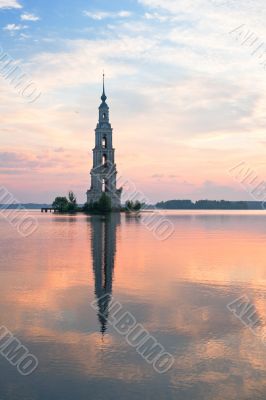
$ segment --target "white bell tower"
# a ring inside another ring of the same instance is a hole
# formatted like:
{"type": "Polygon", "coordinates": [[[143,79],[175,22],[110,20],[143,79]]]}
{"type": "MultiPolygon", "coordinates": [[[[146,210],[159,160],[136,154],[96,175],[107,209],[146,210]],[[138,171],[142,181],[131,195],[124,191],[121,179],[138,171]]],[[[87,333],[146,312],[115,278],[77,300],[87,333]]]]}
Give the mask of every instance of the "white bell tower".
{"type": "Polygon", "coordinates": [[[109,108],[106,102],[107,98],[105,92],[105,76],[103,73],[103,92],[101,98],[102,102],[99,108],[99,118],[97,126],[95,130],[95,146],[93,150],[93,167],[90,173],[91,175],[91,188],[87,192],[87,200],[88,204],[98,202],[103,192],[111,199],[112,209],[120,210],[121,204],[121,195],[122,189],[116,189],[116,177],[117,173],[115,161],[115,149],[113,148],[112,137],[113,130],[109,121],[109,108]]]}

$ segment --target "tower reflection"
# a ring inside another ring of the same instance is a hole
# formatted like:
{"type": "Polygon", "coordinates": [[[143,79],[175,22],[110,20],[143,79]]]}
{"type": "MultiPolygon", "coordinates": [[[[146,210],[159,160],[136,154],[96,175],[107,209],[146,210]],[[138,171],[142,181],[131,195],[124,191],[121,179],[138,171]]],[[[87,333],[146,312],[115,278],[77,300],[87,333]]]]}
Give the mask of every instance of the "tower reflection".
{"type": "Polygon", "coordinates": [[[116,240],[117,228],[120,224],[121,219],[119,213],[113,213],[107,216],[94,216],[91,218],[92,236],[92,247],[93,268],[95,283],[95,295],[98,301],[98,316],[102,335],[106,331],[108,319],[108,308],[111,299],[116,249],[116,240]]]}

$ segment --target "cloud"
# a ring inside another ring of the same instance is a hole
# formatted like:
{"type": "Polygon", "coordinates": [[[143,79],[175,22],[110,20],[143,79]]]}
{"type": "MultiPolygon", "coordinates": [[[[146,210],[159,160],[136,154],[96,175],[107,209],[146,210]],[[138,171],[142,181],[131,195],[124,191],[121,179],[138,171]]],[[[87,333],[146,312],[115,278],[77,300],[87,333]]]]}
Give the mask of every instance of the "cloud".
{"type": "Polygon", "coordinates": [[[132,75],[136,72],[134,64],[130,65],[122,61],[121,57],[126,54],[127,58],[134,58],[136,53],[143,53],[149,49],[149,40],[146,44],[142,39],[127,38],[119,40],[115,39],[93,40],[71,40],[65,43],[65,50],[58,52],[56,58],[54,53],[48,52],[38,54],[32,59],[32,63],[36,66],[34,73],[34,80],[40,83],[44,91],[55,89],[62,89],[65,87],[75,87],[86,84],[93,84],[99,79],[101,72],[100,66],[108,68],[108,75],[109,79],[124,75],[132,75]],[[112,54],[113,59],[110,59],[110,54],[112,54]]]}
{"type": "MultiPolygon", "coordinates": [[[[7,174],[13,174],[33,171],[36,174],[44,171],[48,172],[53,170],[61,173],[64,169],[71,168],[73,169],[79,165],[76,161],[74,166],[72,159],[60,149],[55,149],[54,151],[50,150],[40,150],[36,153],[28,151],[20,152],[16,151],[12,151],[0,152],[0,168],[7,174]]],[[[78,158],[81,158],[80,154],[78,158]]]]}
{"type": "Polygon", "coordinates": [[[13,8],[18,9],[22,8],[22,7],[18,2],[17,0],[0,0],[0,9],[9,9],[13,8]]]}
{"type": "Polygon", "coordinates": [[[31,38],[31,35],[26,34],[22,33],[20,33],[20,39],[22,40],[23,38],[23,40],[31,38]]]}
{"type": "Polygon", "coordinates": [[[33,14],[27,13],[23,13],[21,16],[21,20],[28,21],[32,21],[34,22],[39,20],[41,19],[37,16],[33,14]]]}
{"type": "Polygon", "coordinates": [[[3,164],[15,163],[23,161],[26,158],[21,154],[20,154],[12,152],[0,152],[0,165],[3,164]]]}
{"type": "MultiPolygon", "coordinates": [[[[262,42],[266,32],[264,25],[264,8],[260,6],[260,16],[250,0],[241,0],[241,7],[236,7],[236,1],[216,7],[224,0],[187,0],[186,7],[181,2],[169,0],[139,0],[143,6],[139,15],[128,11],[111,12],[105,11],[83,12],[90,20],[82,17],[82,23],[91,27],[93,33],[87,40],[81,27],[81,34],[65,39],[59,27],[53,38],[42,38],[43,44],[38,50],[25,53],[25,69],[45,95],[34,108],[26,109],[19,103],[20,98],[3,86],[0,92],[1,103],[4,109],[0,117],[5,148],[11,150],[25,148],[38,155],[29,157],[30,163],[42,162],[33,169],[32,177],[36,176],[40,168],[47,178],[47,186],[56,191],[58,186],[68,183],[69,171],[66,166],[71,166],[70,147],[76,148],[74,177],[89,185],[87,176],[90,168],[91,151],[82,160],[79,153],[94,146],[94,134],[101,87],[101,72],[104,67],[108,75],[107,82],[108,100],[112,114],[111,121],[117,134],[114,138],[119,172],[123,172],[135,181],[155,202],[160,195],[165,199],[179,197],[245,198],[231,183],[227,170],[239,160],[249,160],[254,167],[265,158],[265,147],[261,145],[265,135],[266,80],[264,71],[245,46],[240,46],[229,33],[238,25],[245,24],[248,30],[257,32],[262,42]],[[40,146],[49,146],[52,154],[40,153],[40,146]],[[92,20],[107,22],[95,27],[92,20]],[[152,150],[147,152],[140,152],[143,148],[152,150]],[[65,152],[59,149],[67,144],[65,152]],[[177,181],[174,174],[180,174],[177,181]]],[[[27,31],[19,30],[20,25],[10,24],[8,30],[19,36],[27,31]]],[[[14,170],[10,167],[3,167],[11,181],[14,170]]],[[[25,169],[29,164],[20,160],[20,165],[25,169]]],[[[35,189],[37,194],[40,184],[36,178],[35,189]]],[[[34,189],[30,188],[29,200],[34,189]]]]}
{"type": "Polygon", "coordinates": [[[3,28],[3,30],[11,32],[18,31],[25,29],[29,28],[28,27],[24,25],[9,24],[7,25],[3,28]]]}
{"type": "Polygon", "coordinates": [[[21,170],[22,171],[16,170],[12,170],[4,168],[1,168],[0,166],[0,175],[20,175],[25,173],[25,171],[21,170]]]}
{"type": "Polygon", "coordinates": [[[83,14],[88,17],[95,20],[101,20],[109,18],[127,18],[131,16],[131,12],[127,11],[112,12],[98,11],[92,12],[88,11],[84,11],[83,14]]]}
{"type": "Polygon", "coordinates": [[[11,152],[0,152],[0,168],[4,168],[6,171],[11,170],[12,170],[14,174],[16,171],[20,172],[26,169],[33,169],[39,166],[39,161],[29,154],[25,153],[20,153],[9,151],[11,152]]]}
{"type": "Polygon", "coordinates": [[[162,14],[163,13],[158,13],[156,12],[152,13],[147,12],[144,16],[146,20],[157,20],[161,22],[173,21],[176,20],[176,17],[171,17],[173,16],[162,14]]]}

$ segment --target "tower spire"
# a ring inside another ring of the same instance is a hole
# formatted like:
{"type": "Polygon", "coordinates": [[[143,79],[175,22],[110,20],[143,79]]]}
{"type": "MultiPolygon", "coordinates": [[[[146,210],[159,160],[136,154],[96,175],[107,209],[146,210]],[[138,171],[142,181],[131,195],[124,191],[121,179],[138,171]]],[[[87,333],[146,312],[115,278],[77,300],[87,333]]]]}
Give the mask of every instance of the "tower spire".
{"type": "Polygon", "coordinates": [[[105,74],[103,70],[103,93],[101,97],[102,102],[105,103],[105,102],[107,98],[106,94],[105,93],[105,74]]]}

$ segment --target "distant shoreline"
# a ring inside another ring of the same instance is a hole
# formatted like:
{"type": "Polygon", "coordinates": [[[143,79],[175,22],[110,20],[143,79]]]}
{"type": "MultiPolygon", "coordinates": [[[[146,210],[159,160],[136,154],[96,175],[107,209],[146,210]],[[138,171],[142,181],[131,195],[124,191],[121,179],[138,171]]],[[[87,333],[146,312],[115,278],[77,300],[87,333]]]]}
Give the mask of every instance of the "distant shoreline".
{"type": "Polygon", "coordinates": [[[190,200],[168,200],[168,201],[156,203],[156,209],[173,210],[262,210],[266,209],[266,203],[258,201],[236,201],[214,200],[200,200],[193,202],[190,200]]]}
{"type": "MultiPolygon", "coordinates": [[[[153,210],[153,209],[164,210],[262,210],[266,209],[266,203],[257,201],[226,201],[222,200],[218,201],[214,200],[201,200],[194,202],[190,200],[169,200],[164,202],[160,202],[155,205],[146,206],[146,209],[153,210]]],[[[4,204],[0,204],[0,209],[17,209],[21,208],[31,210],[40,210],[43,208],[51,208],[52,206],[48,204],[28,203],[22,204],[12,204],[8,205],[4,204]]]]}

